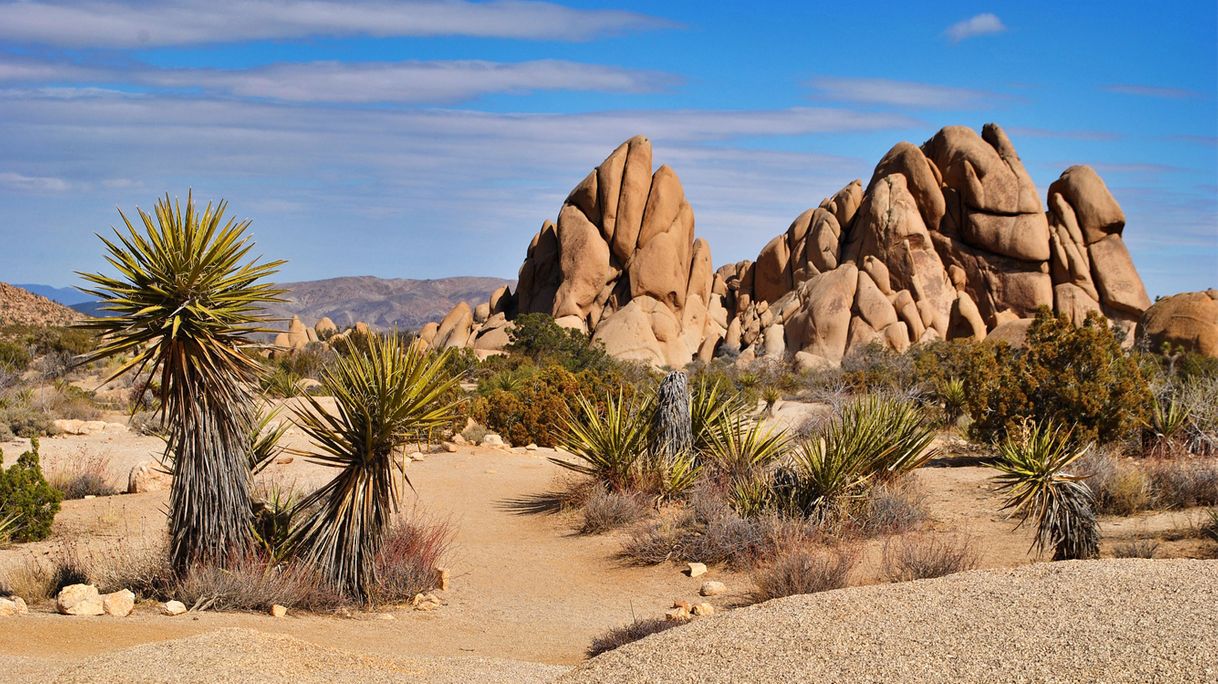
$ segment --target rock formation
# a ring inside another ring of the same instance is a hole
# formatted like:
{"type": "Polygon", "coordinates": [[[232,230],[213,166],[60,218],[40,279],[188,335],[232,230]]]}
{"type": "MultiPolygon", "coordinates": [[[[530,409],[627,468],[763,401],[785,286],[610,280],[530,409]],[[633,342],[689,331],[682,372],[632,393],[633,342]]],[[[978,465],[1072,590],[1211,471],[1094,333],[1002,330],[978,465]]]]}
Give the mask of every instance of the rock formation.
{"type": "Polygon", "coordinates": [[[1138,326],[1137,335],[1152,350],[1159,351],[1168,343],[1173,349],[1198,353],[1211,357],[1218,357],[1218,290],[1212,289],[1202,292],[1182,293],[1162,298],[1147,309],[1138,326]]]}
{"type": "Polygon", "coordinates": [[[672,368],[723,354],[737,359],[793,358],[802,369],[833,366],[854,349],[877,342],[899,352],[920,341],[960,338],[1020,340],[1035,310],[1047,306],[1079,322],[1094,310],[1125,324],[1137,322],[1151,303],[1121,238],[1125,216],[1099,176],[1088,166],[1071,166],[1049,187],[1045,206],[1004,131],[988,123],[979,134],[967,127],[946,127],[921,146],[900,142],[881,159],[866,187],[857,179],[797,218],[763,247],[756,259],[713,268],[708,243],[694,237],[694,216],[675,171],[664,165],[652,171],[652,148],[647,138],[635,137],[621,145],[570,192],[555,222],[546,221],[528,246],[515,294],[502,287],[474,309],[458,304],[438,326],[425,328],[420,339],[430,347],[472,347],[481,355],[497,353],[507,342],[512,319],[519,313],[543,312],[553,315],[560,325],[586,331],[612,355],[672,368]]]}

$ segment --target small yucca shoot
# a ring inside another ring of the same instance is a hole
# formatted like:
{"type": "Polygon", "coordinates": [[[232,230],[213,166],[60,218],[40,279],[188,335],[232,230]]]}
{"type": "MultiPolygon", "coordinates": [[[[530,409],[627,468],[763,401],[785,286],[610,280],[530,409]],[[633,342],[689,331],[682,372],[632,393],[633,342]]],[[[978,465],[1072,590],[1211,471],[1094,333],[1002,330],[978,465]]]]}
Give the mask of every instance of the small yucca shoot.
{"type": "Polygon", "coordinates": [[[583,395],[576,397],[577,411],[565,417],[560,444],[580,461],[575,463],[555,458],[550,459],[557,465],[592,477],[612,491],[625,492],[637,490],[642,483],[642,471],[640,461],[645,455],[648,447],[653,404],[651,400],[627,399],[620,390],[616,397],[607,395],[603,413],[583,395]]]}
{"type": "Polygon", "coordinates": [[[1007,494],[1003,509],[1011,509],[1019,519],[1018,528],[1033,519],[1038,529],[1032,546],[1039,554],[1049,547],[1054,548],[1054,560],[1088,559],[1098,557],[1099,531],[1094,511],[1092,491],[1083,480],[1087,476],[1067,471],[1091,450],[1092,444],[1078,444],[1073,437],[1073,430],[1050,422],[1036,423],[1028,421],[998,444],[998,457],[991,465],[1001,473],[996,477],[1000,490],[1007,494]]]}

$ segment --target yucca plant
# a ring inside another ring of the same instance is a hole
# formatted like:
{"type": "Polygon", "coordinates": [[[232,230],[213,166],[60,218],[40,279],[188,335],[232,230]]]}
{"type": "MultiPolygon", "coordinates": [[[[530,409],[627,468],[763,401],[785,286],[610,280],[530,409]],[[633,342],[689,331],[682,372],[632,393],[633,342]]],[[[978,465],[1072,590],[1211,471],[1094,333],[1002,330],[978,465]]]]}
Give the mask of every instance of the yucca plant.
{"type": "Polygon", "coordinates": [[[324,370],[320,379],[324,394],[334,398],[338,411],[331,412],[313,396],[305,395],[306,407],[297,412],[296,423],[317,446],[308,456],[314,463],[339,469],[338,476],[297,504],[304,516],[293,531],[289,546],[295,554],[316,566],[336,590],[367,602],[375,579],[375,558],[383,543],[385,532],[398,508],[399,479],[406,484],[404,445],[421,441],[454,418],[456,407],[453,391],[461,378],[447,371],[447,352],[435,355],[403,342],[399,336],[370,336],[366,350],[354,350],[324,370]]]}
{"type": "Polygon", "coordinates": [[[1182,437],[1191,420],[1191,412],[1189,406],[1178,399],[1175,393],[1168,390],[1153,397],[1151,409],[1151,419],[1148,426],[1152,431],[1154,439],[1161,442],[1170,442],[1182,437]]]}
{"type": "Polygon", "coordinates": [[[745,416],[749,409],[739,394],[718,380],[708,380],[703,376],[692,384],[690,395],[690,407],[692,442],[693,451],[698,454],[707,451],[713,434],[723,418],[735,422],[736,418],[745,416]]]}
{"type": "Polygon", "coordinates": [[[846,405],[840,417],[825,424],[818,436],[802,441],[796,451],[789,484],[783,495],[786,504],[814,517],[825,517],[835,504],[863,495],[869,487],[892,480],[925,464],[937,451],[930,448],[935,433],[917,406],[911,402],[883,397],[869,396],[846,405]]]}
{"type": "Polygon", "coordinates": [[[1091,451],[1093,444],[1080,444],[1074,437],[1072,429],[1061,427],[1051,422],[1039,423],[1028,421],[998,444],[998,455],[992,466],[1001,472],[996,478],[1000,490],[1007,494],[1003,509],[1011,509],[1019,519],[1017,529],[1033,519],[1037,527],[1033,547],[1039,554],[1049,547],[1054,549],[1054,560],[1088,559],[1098,557],[1099,531],[1093,505],[1093,494],[1084,480],[1087,475],[1068,472],[1070,468],[1091,451]]]}
{"type": "Polygon", "coordinates": [[[751,419],[742,414],[732,416],[722,415],[706,432],[706,444],[702,456],[716,474],[729,480],[747,479],[779,460],[783,457],[790,442],[790,438],[785,430],[765,427],[762,423],[751,419]]]}
{"type": "Polygon", "coordinates": [[[108,380],[132,371],[144,380],[142,390],[153,388],[160,399],[159,416],[167,435],[165,462],[170,463],[174,475],[169,507],[172,567],[181,574],[196,563],[225,565],[246,551],[250,540],[250,474],[247,436],[251,420],[251,398],[248,388],[257,386],[264,367],[245,352],[251,333],[265,331],[264,305],[281,301],[282,291],[263,281],[274,274],[283,261],[261,263],[248,258],[254,246],[246,232],[251,222],[224,218],[227,203],[209,204],[200,212],[189,194],[184,205],[165,196],[150,214],[137,209],[142,231],[120,212],[126,230],[115,230],[114,240],[102,237],[114,275],[80,273],[90,286],[81,290],[97,298],[109,316],[85,320],[80,326],[101,334],[99,347],[84,357],[85,361],[130,356],[108,380]]]}
{"type": "Polygon", "coordinates": [[[967,393],[964,381],[959,378],[949,378],[938,383],[935,392],[943,407],[947,420],[951,423],[955,423],[964,413],[967,400],[967,393]]]}
{"type": "Polygon", "coordinates": [[[557,465],[591,477],[612,491],[621,492],[637,491],[641,488],[644,478],[643,460],[647,451],[654,403],[652,399],[627,399],[620,390],[616,397],[607,395],[603,413],[583,395],[576,397],[577,411],[565,417],[559,443],[580,461],[575,463],[555,458],[550,459],[557,465]]]}

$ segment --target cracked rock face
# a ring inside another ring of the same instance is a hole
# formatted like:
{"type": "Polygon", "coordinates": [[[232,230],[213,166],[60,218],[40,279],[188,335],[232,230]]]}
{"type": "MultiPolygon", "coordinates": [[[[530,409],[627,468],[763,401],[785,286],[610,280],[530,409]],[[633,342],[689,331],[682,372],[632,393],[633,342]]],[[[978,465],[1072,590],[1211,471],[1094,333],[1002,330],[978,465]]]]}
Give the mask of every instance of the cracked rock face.
{"type": "Polygon", "coordinates": [[[640,135],[621,144],[570,192],[553,223],[547,220],[529,244],[515,294],[502,287],[474,309],[459,306],[435,329],[427,329],[425,345],[473,347],[480,355],[495,353],[508,342],[512,319],[520,313],[547,312],[562,325],[587,332],[612,355],[672,368],[725,353],[737,358],[793,357],[806,369],[832,366],[853,350],[875,342],[901,352],[917,342],[964,337],[976,338],[1023,329],[1039,307],[1049,307],[1079,323],[1092,311],[1131,324],[1151,305],[1122,238],[1125,216],[1102,180],[1089,166],[1071,166],[1050,186],[1044,203],[1006,133],[996,124],[985,124],[980,133],[962,126],[944,127],[922,145],[899,142],[879,162],[865,187],[858,179],[795,218],[788,228],[765,244],[756,258],[714,268],[708,243],[694,237],[694,214],[677,174],[666,165],[653,169],[652,143],[640,135]]]}

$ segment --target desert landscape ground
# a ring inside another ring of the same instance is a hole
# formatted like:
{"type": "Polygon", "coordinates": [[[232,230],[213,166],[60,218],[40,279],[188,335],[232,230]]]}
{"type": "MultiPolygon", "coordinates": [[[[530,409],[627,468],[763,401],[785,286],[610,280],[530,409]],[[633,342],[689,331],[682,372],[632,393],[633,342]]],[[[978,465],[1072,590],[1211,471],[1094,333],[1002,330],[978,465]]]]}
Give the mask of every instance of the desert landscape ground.
{"type": "Polygon", "coordinates": [[[1088,682],[1218,682],[1218,7],[1026,2],[991,10],[946,4],[673,3],[485,0],[307,2],[0,0],[0,454],[0,682],[247,683],[1088,682]]]}

